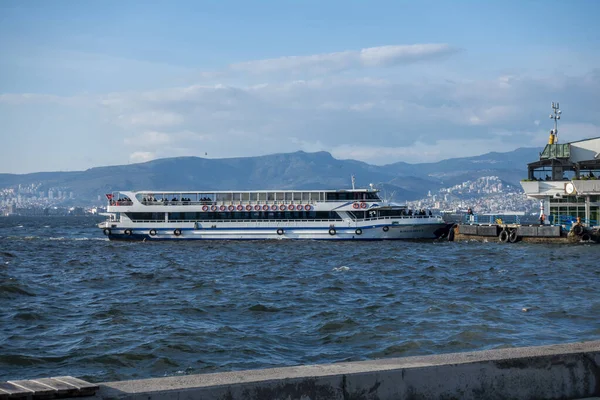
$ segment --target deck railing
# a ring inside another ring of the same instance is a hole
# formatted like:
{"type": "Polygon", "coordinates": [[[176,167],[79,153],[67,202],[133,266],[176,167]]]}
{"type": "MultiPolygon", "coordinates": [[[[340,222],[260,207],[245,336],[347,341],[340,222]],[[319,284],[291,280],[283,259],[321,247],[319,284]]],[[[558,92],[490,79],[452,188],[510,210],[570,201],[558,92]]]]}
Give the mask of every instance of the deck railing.
{"type": "Polygon", "coordinates": [[[211,219],[205,220],[193,219],[161,220],[132,220],[133,223],[174,223],[179,222],[202,223],[223,223],[227,222],[246,223],[258,223],[265,222],[270,223],[275,222],[279,223],[302,222],[328,222],[334,225],[337,224],[341,224],[349,222],[360,222],[405,219],[439,219],[439,216],[420,215],[416,216],[387,216],[372,218],[350,220],[314,219],[211,219]]]}

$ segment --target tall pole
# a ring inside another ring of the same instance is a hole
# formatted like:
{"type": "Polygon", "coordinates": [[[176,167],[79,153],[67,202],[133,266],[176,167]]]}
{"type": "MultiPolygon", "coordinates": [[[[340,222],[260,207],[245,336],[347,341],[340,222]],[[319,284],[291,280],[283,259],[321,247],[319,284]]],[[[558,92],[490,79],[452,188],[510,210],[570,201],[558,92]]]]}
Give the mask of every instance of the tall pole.
{"type": "Polygon", "coordinates": [[[554,121],[554,134],[555,138],[554,143],[558,143],[558,126],[557,122],[560,118],[560,116],[562,112],[559,108],[559,103],[557,102],[552,102],[551,106],[553,110],[553,114],[550,114],[550,118],[555,120],[554,121]]]}

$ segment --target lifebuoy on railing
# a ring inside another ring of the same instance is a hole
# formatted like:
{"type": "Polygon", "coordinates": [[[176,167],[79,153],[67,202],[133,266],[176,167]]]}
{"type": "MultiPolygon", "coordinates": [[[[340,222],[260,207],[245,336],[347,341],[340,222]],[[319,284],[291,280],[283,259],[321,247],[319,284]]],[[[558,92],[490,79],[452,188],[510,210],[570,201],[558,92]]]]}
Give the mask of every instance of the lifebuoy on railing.
{"type": "Polygon", "coordinates": [[[277,205],[272,205],[271,208],[272,211],[277,211],[278,209],[277,205]]]}
{"type": "Polygon", "coordinates": [[[245,208],[241,205],[238,205],[237,207],[237,211],[243,211],[244,209],[245,208]]]}
{"type": "Polygon", "coordinates": [[[365,202],[361,202],[360,204],[360,208],[364,209],[367,208],[367,204],[365,202]]]}
{"type": "Polygon", "coordinates": [[[254,208],[255,211],[260,211],[261,209],[260,205],[255,205],[254,208]]]}
{"type": "Polygon", "coordinates": [[[308,205],[304,205],[306,206],[304,207],[306,211],[310,211],[312,208],[312,206],[307,204],[308,205]]]}
{"type": "Polygon", "coordinates": [[[288,207],[288,210],[293,211],[295,208],[295,206],[290,204],[288,207]]]}
{"type": "Polygon", "coordinates": [[[217,211],[218,207],[216,205],[212,205],[214,206],[211,206],[211,211],[217,211]]]}
{"type": "Polygon", "coordinates": [[[219,211],[225,211],[226,209],[227,208],[223,205],[221,205],[219,209],[221,210],[219,211]]]}
{"type": "Polygon", "coordinates": [[[209,206],[206,205],[202,206],[202,211],[204,211],[204,212],[208,211],[208,207],[209,206]]]}
{"type": "Polygon", "coordinates": [[[298,211],[302,211],[304,208],[304,206],[302,205],[297,205],[296,208],[298,211]]]}
{"type": "Polygon", "coordinates": [[[286,207],[285,205],[280,205],[279,209],[281,210],[279,211],[285,211],[286,207]]]}
{"type": "Polygon", "coordinates": [[[262,211],[267,211],[269,210],[269,206],[267,205],[263,205],[262,209],[264,210],[262,211]]]}
{"type": "Polygon", "coordinates": [[[360,204],[356,202],[355,203],[354,202],[352,206],[355,210],[356,209],[360,208],[360,204]]]}
{"type": "Polygon", "coordinates": [[[231,206],[228,206],[228,210],[231,212],[235,210],[235,207],[233,205],[229,205],[231,206]]]}

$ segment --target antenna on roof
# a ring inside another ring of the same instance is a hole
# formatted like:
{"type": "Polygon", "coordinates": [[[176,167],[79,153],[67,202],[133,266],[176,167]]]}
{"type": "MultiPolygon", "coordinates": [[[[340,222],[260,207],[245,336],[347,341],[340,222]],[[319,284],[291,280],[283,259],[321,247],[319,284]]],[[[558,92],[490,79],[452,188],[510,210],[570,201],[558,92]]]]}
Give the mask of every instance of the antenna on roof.
{"type": "Polygon", "coordinates": [[[554,119],[554,128],[552,132],[551,130],[550,141],[551,143],[548,144],[554,144],[558,143],[558,133],[557,122],[560,118],[560,116],[562,112],[559,108],[559,103],[557,102],[553,102],[552,101],[551,106],[553,110],[553,114],[550,114],[550,119],[554,119]]]}
{"type": "Polygon", "coordinates": [[[352,186],[352,190],[355,190],[355,177],[352,173],[351,178],[352,186]]]}

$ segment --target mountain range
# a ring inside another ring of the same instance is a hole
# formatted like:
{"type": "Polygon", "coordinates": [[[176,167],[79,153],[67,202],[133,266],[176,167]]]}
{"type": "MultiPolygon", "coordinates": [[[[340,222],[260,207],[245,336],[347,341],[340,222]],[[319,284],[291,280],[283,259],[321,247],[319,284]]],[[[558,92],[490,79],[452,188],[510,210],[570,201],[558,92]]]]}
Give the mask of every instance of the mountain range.
{"type": "Polygon", "coordinates": [[[518,186],[520,179],[526,177],[527,163],[537,160],[541,148],[520,148],[506,153],[493,152],[478,156],[462,158],[452,158],[437,162],[412,164],[401,162],[380,166],[354,160],[340,160],[325,152],[307,153],[303,151],[252,157],[215,159],[195,157],[182,157],[159,159],[143,163],[114,166],[96,167],[84,171],[64,172],[45,172],[25,174],[0,174],[0,189],[20,185],[40,184],[41,189],[57,188],[73,192],[80,201],[93,201],[100,195],[118,190],[242,190],[265,189],[338,189],[351,187],[351,175],[355,175],[357,187],[367,187],[371,182],[398,201],[412,200],[424,197],[429,190],[433,191],[485,176],[494,175],[509,184],[518,186]]]}

